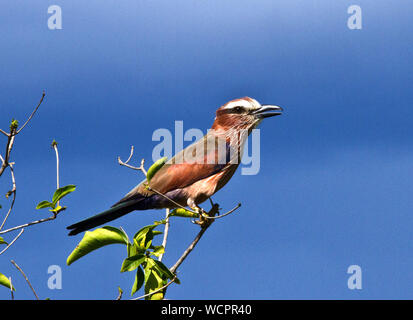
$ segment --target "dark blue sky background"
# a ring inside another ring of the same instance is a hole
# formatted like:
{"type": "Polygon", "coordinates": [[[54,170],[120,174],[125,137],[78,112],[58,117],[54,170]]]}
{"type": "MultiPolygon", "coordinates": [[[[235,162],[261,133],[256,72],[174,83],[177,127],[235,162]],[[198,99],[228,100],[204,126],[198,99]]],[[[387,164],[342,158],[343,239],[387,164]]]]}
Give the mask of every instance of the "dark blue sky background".
{"type": "MultiPolygon", "coordinates": [[[[22,236],[0,259],[0,272],[12,276],[19,299],[33,299],[32,293],[22,277],[9,261],[13,258],[25,271],[41,298],[64,299],[115,299],[119,285],[128,298],[134,275],[119,272],[126,250],[117,244],[99,250],[66,267],[66,258],[82,237],[67,237],[66,226],[109,207],[141,180],[142,176],[116,164],[117,155],[127,158],[131,144],[135,146],[136,160],[150,159],[155,142],[151,139],[153,131],[159,128],[174,129],[174,120],[184,120],[184,129],[197,128],[205,130],[212,124],[216,108],[235,97],[250,96],[261,102],[282,105],[285,114],[261,124],[261,170],[257,176],[244,176],[239,173],[213,199],[227,209],[242,201],[238,212],[214,224],[180,269],[181,285],[169,287],[167,296],[172,299],[411,299],[413,290],[413,200],[412,196],[413,164],[412,160],[413,126],[412,105],[413,62],[412,3],[408,1],[298,1],[242,0],[176,1],[39,1],[7,0],[0,3],[0,127],[6,130],[12,117],[24,122],[45,89],[48,96],[33,121],[17,138],[13,152],[18,191],[15,209],[6,226],[10,227],[46,216],[47,212],[33,210],[38,202],[50,198],[55,186],[55,157],[50,145],[52,139],[58,140],[61,157],[61,184],[77,184],[77,190],[64,201],[69,208],[54,221],[27,228],[22,236]],[[346,269],[354,263],[362,267],[363,290],[348,290],[346,269]],[[347,29],[347,7],[359,4],[363,11],[363,30],[347,29]],[[47,7],[54,4],[62,6],[63,30],[47,29],[47,7]],[[47,269],[51,264],[62,267],[62,290],[49,290],[47,269]]],[[[172,265],[197,233],[197,227],[182,219],[175,219],[172,224],[164,263],[172,265]]],[[[115,227],[121,226],[131,235],[141,227],[163,217],[164,211],[135,212],[111,223],[115,227]]],[[[1,194],[10,189],[9,175],[3,175],[0,182],[1,194]]],[[[4,216],[9,201],[2,197],[0,215],[4,216]]],[[[0,299],[10,299],[9,291],[0,287],[0,299]]],[[[10,241],[15,233],[4,237],[10,241]]]]}

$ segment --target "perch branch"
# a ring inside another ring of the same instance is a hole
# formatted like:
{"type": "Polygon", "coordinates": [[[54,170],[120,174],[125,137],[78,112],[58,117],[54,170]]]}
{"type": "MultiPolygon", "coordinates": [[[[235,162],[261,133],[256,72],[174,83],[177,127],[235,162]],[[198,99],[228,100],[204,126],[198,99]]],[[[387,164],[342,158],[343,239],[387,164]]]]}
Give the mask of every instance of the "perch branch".
{"type": "Polygon", "coordinates": [[[191,252],[195,247],[209,226],[202,228],[195,238],[175,264],[170,268],[171,273],[175,273],[177,269],[184,261],[191,252]]]}
{"type": "MultiPolygon", "coordinates": [[[[192,242],[177,261],[170,269],[171,272],[175,274],[178,267],[182,264],[189,254],[190,254],[197,244],[202,237],[205,232],[209,227],[213,221],[213,220],[209,223],[208,223],[201,225],[201,229],[195,238],[192,242]]],[[[214,205],[208,213],[207,212],[208,216],[215,216],[218,211],[218,206],[214,205]]]]}

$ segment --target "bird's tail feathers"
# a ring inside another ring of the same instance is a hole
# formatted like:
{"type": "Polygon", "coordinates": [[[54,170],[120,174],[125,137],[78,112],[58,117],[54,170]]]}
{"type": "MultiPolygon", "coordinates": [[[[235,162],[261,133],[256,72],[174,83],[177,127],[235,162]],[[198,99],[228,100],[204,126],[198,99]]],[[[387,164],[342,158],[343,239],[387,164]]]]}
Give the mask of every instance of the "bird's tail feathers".
{"type": "Polygon", "coordinates": [[[116,219],[136,209],[137,205],[144,199],[140,199],[136,200],[132,200],[121,203],[107,210],[89,218],[74,224],[67,227],[70,230],[69,235],[74,235],[101,225],[108,222],[116,219]]]}

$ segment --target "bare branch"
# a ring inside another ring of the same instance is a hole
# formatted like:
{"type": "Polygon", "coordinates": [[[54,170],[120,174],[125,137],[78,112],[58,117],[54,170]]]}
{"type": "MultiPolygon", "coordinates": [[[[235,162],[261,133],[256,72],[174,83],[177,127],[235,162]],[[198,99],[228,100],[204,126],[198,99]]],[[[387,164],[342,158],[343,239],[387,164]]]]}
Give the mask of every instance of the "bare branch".
{"type": "Polygon", "coordinates": [[[12,191],[11,189],[8,193],[9,195],[12,194],[13,196],[12,201],[10,205],[9,209],[0,227],[0,231],[3,228],[14,206],[14,205],[16,198],[16,183],[14,173],[13,165],[11,164],[9,164],[11,176],[12,184],[12,191]]]}
{"type": "Polygon", "coordinates": [[[125,163],[129,163],[129,162],[131,159],[133,155],[134,151],[134,146],[131,146],[130,154],[128,158],[125,163]]]}
{"type": "Polygon", "coordinates": [[[171,273],[175,273],[177,269],[184,261],[191,252],[195,247],[199,241],[202,237],[206,230],[208,229],[209,225],[206,227],[202,228],[195,238],[175,264],[170,268],[171,273]]]}
{"type": "Polygon", "coordinates": [[[23,129],[30,121],[33,117],[38,109],[42,103],[45,96],[45,91],[43,91],[42,96],[38,104],[33,111],[29,117],[26,121],[20,128],[20,129],[16,131],[16,134],[20,133],[23,129]]]}
{"type": "Polygon", "coordinates": [[[14,143],[15,137],[15,128],[13,127],[10,128],[10,133],[7,140],[5,153],[4,160],[3,157],[1,158],[2,162],[2,164],[0,168],[0,176],[2,175],[4,171],[9,165],[9,160],[11,151],[14,143]]]}
{"type": "Polygon", "coordinates": [[[0,255],[4,253],[12,244],[13,246],[13,244],[21,235],[24,231],[24,229],[22,229],[18,235],[7,245],[7,247],[3,249],[0,253],[0,255]]]}
{"type": "Polygon", "coordinates": [[[42,223],[56,219],[58,214],[59,213],[65,210],[65,208],[62,208],[60,212],[56,213],[53,213],[53,216],[46,218],[34,221],[21,225],[13,227],[3,231],[0,231],[0,234],[4,234],[12,231],[24,228],[37,224],[42,223]]]}
{"type": "Polygon", "coordinates": [[[123,166],[127,167],[134,170],[141,171],[144,173],[144,174],[146,178],[147,173],[145,169],[144,168],[144,159],[141,160],[141,164],[140,167],[136,167],[128,164],[132,157],[134,152],[134,146],[131,146],[131,149],[130,154],[126,162],[123,162],[118,156],[118,163],[123,166]]]}
{"type": "MultiPolygon", "coordinates": [[[[166,209],[166,217],[165,221],[166,221],[164,228],[163,239],[162,245],[165,251],[166,247],[169,230],[170,225],[169,214],[170,210],[168,209],[166,209]]],[[[162,261],[163,255],[164,254],[160,254],[158,258],[159,261],[162,261]]]]}
{"type": "Polygon", "coordinates": [[[234,212],[235,211],[240,207],[241,207],[241,203],[238,204],[238,205],[229,211],[221,215],[215,216],[210,216],[204,215],[203,217],[207,219],[218,219],[226,216],[234,212]]]}
{"type": "Polygon", "coordinates": [[[44,90],[41,98],[38,104],[32,113],[20,129],[17,130],[17,121],[15,126],[13,120],[10,126],[10,133],[6,133],[5,131],[0,129],[1,133],[7,136],[6,150],[4,155],[4,159],[2,158],[1,157],[2,163],[0,169],[0,176],[2,175],[4,171],[9,165],[9,159],[12,148],[14,143],[15,135],[22,131],[23,128],[27,125],[34,115],[41,104],[45,96],[44,90]]]}
{"type": "MultiPolygon", "coordinates": [[[[210,222],[201,224],[201,229],[200,231],[195,238],[175,264],[170,268],[171,273],[176,273],[177,268],[179,267],[195,247],[205,232],[209,227],[213,221],[212,219],[210,222]]],[[[218,211],[218,205],[215,204],[207,214],[209,215],[207,216],[215,216],[218,211]]]]}
{"type": "MultiPolygon", "coordinates": [[[[57,142],[54,140],[53,139],[52,146],[55,151],[56,157],[56,190],[60,188],[59,175],[59,155],[57,146],[57,142]]],[[[60,205],[60,201],[58,201],[57,204],[58,208],[60,205]]]]}
{"type": "Polygon", "coordinates": [[[29,280],[21,268],[12,260],[11,261],[11,262],[21,273],[25,279],[29,286],[33,292],[37,300],[39,300],[39,298],[36,293],[29,280]]]}

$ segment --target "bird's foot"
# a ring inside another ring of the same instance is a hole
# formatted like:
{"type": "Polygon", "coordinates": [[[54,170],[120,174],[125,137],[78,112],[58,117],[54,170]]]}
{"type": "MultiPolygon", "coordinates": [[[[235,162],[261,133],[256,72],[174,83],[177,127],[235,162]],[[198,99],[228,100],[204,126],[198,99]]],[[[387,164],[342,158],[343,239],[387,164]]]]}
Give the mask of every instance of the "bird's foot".
{"type": "Polygon", "coordinates": [[[191,208],[191,209],[199,214],[199,219],[192,222],[199,225],[203,228],[209,227],[209,225],[215,220],[211,219],[208,219],[208,215],[206,211],[200,207],[196,206],[196,207],[191,208]]]}

